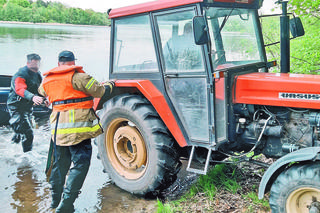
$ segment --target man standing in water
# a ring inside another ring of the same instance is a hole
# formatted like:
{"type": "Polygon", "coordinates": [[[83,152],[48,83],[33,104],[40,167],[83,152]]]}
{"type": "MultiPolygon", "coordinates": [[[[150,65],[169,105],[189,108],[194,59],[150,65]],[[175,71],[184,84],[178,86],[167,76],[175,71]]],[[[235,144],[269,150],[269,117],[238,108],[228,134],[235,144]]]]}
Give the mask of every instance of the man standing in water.
{"type": "Polygon", "coordinates": [[[7,105],[9,112],[11,118],[10,118],[9,122],[15,133],[12,139],[12,142],[19,143],[21,139],[22,141],[23,152],[27,152],[32,150],[33,140],[33,132],[31,122],[31,111],[33,104],[38,105],[43,104],[44,98],[39,96],[38,92],[38,88],[42,80],[41,75],[39,72],[40,61],[41,59],[38,54],[33,53],[27,55],[27,65],[19,69],[19,70],[12,78],[10,91],[7,102],[7,105]]]}
{"type": "Polygon", "coordinates": [[[114,83],[112,82],[106,84],[106,88],[98,83],[95,79],[88,75],[83,71],[81,66],[76,66],[74,54],[69,51],[62,51],[58,57],[58,67],[52,69],[44,74],[43,84],[39,88],[39,93],[47,97],[53,106],[53,111],[50,118],[52,129],[52,139],[54,142],[54,160],[51,175],[49,181],[52,187],[52,199],[51,208],[56,208],[56,213],[67,213],[74,212],[74,207],[73,203],[79,194],[88,171],[90,164],[92,152],[91,139],[101,134],[103,131],[98,118],[93,109],[93,97],[100,98],[105,95],[107,96],[111,94],[114,83]],[[66,181],[65,179],[69,170],[69,175],[66,181]],[[70,168],[72,162],[74,167],[70,168]]]}

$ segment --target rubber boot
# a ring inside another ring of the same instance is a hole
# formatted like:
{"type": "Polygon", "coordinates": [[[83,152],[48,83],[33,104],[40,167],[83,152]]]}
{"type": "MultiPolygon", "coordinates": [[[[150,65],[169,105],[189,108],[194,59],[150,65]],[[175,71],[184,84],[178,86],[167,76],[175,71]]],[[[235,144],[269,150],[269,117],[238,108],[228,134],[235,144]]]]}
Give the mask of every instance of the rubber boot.
{"type": "Polygon", "coordinates": [[[13,144],[14,143],[19,143],[21,139],[21,138],[19,133],[15,133],[11,140],[13,144]]]}
{"type": "Polygon", "coordinates": [[[34,136],[33,135],[33,131],[30,129],[25,132],[25,136],[22,141],[23,152],[27,152],[32,150],[33,140],[34,136]]]}
{"type": "Polygon", "coordinates": [[[62,193],[58,193],[52,192],[52,201],[50,207],[52,209],[53,209],[57,208],[61,200],[62,193]]]}
{"type": "Polygon", "coordinates": [[[78,197],[78,193],[66,194],[68,193],[63,193],[63,198],[61,202],[57,208],[56,211],[56,213],[73,213],[75,211],[74,206],[73,204],[77,197],[78,197]]]}

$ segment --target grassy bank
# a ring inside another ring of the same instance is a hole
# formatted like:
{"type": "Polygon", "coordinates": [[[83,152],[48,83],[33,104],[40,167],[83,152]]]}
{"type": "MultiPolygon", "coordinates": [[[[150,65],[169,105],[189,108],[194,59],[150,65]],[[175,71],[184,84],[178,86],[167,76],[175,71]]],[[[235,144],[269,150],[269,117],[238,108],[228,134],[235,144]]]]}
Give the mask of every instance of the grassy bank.
{"type": "Polygon", "coordinates": [[[248,212],[252,213],[261,212],[269,212],[270,210],[267,198],[259,201],[257,194],[259,183],[264,169],[260,167],[245,163],[236,163],[232,164],[217,164],[205,175],[200,176],[196,183],[192,185],[188,193],[187,193],[177,200],[170,200],[162,201],[158,200],[158,213],[193,212],[248,212]]]}

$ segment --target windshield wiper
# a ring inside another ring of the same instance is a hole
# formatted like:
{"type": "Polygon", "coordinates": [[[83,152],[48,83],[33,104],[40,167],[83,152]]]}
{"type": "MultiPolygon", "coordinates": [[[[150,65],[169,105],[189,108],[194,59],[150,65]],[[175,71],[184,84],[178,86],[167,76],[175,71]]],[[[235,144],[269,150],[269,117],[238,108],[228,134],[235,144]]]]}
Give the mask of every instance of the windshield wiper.
{"type": "Polygon", "coordinates": [[[228,19],[232,13],[234,9],[234,7],[233,7],[230,12],[226,17],[225,15],[222,23],[219,29],[219,32],[221,32],[221,31],[225,25],[228,19]]]}

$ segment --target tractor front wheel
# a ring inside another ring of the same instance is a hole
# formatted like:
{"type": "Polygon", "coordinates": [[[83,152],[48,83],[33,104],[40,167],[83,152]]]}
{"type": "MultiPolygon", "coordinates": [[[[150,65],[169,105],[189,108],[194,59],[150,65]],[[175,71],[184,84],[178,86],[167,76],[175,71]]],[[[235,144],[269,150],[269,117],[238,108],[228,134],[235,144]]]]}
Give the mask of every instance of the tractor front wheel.
{"type": "Polygon", "coordinates": [[[114,183],[121,188],[132,193],[143,196],[148,195],[153,195],[170,186],[176,180],[177,174],[181,166],[178,155],[174,147],[174,142],[170,134],[162,121],[150,103],[144,98],[140,96],[125,94],[126,95],[117,96],[106,102],[103,108],[99,113],[101,119],[101,123],[104,129],[104,133],[97,138],[97,143],[99,151],[99,155],[105,169],[114,183]]]}
{"type": "Polygon", "coordinates": [[[320,163],[316,162],[313,162],[302,165],[297,164],[291,167],[279,175],[271,187],[269,203],[273,213],[313,213],[320,212],[320,163]]]}

